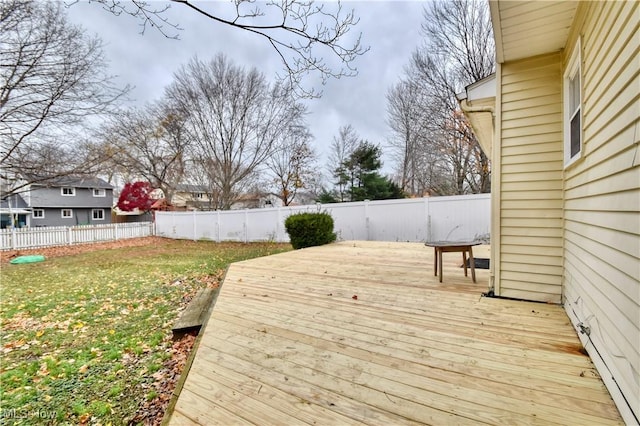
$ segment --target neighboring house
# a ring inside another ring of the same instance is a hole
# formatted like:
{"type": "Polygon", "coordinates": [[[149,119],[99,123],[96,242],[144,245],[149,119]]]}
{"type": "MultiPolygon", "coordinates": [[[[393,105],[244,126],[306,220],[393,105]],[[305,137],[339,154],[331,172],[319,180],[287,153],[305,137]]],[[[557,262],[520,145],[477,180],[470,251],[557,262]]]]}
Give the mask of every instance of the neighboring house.
{"type": "MultiPolygon", "coordinates": [[[[293,199],[290,203],[290,206],[294,206],[311,205],[316,204],[317,195],[311,192],[305,191],[297,191],[293,199]]],[[[282,204],[281,200],[279,198],[278,201],[282,204]]]]}
{"type": "Polygon", "coordinates": [[[215,206],[212,205],[212,201],[208,192],[207,187],[200,185],[180,184],[175,187],[171,201],[171,205],[176,209],[193,210],[214,210],[215,206]]]}
{"type": "MultiPolygon", "coordinates": [[[[216,210],[215,201],[208,191],[206,186],[185,184],[180,184],[175,187],[170,204],[172,209],[176,210],[201,211],[209,211],[216,210]]],[[[234,202],[231,206],[231,210],[262,208],[277,207],[282,207],[283,203],[277,196],[264,192],[250,192],[252,193],[241,194],[234,202]]],[[[299,205],[314,204],[314,194],[307,193],[298,193],[290,205],[299,205]]]]}
{"type": "Polygon", "coordinates": [[[18,194],[13,194],[2,200],[0,200],[0,229],[12,227],[23,227],[28,226],[31,212],[23,198],[18,194]]]}
{"type": "Polygon", "coordinates": [[[46,183],[31,184],[22,196],[31,211],[31,215],[28,225],[33,227],[42,226],[68,226],[90,224],[106,224],[111,223],[111,211],[113,200],[113,187],[102,179],[93,177],[81,177],[67,176],[46,181],[46,183]]]}
{"type": "Polygon", "coordinates": [[[251,192],[253,193],[242,194],[237,198],[231,206],[231,210],[251,209],[273,207],[281,207],[282,203],[279,198],[271,194],[260,192],[251,192]]]}
{"type": "Polygon", "coordinates": [[[459,97],[482,145],[492,158],[492,290],[498,296],[562,304],[627,423],[635,425],[640,417],[640,30],[640,2],[490,1],[498,64],[495,75],[468,87],[466,93],[459,97]]]}

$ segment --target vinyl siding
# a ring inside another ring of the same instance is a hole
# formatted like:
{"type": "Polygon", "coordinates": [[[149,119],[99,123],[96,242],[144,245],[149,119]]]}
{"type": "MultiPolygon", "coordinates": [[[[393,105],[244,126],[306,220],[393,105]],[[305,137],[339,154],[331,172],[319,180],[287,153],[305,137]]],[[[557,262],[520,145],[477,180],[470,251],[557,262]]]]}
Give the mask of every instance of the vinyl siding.
{"type": "Polygon", "coordinates": [[[105,189],[105,197],[94,197],[92,188],[75,187],[76,196],[61,196],[61,187],[44,187],[32,185],[27,198],[32,208],[45,210],[45,217],[40,219],[31,218],[31,226],[70,226],[90,224],[106,224],[111,223],[111,208],[113,201],[113,190],[109,188],[105,189]],[[104,212],[104,220],[93,220],[92,215],[92,209],[102,209],[104,212]],[[61,209],[71,209],[73,212],[73,217],[64,219],[61,215],[61,209]]]}
{"type": "Polygon", "coordinates": [[[615,382],[608,383],[609,387],[619,387],[636,418],[640,418],[640,172],[640,61],[639,12],[638,2],[585,2],[580,5],[563,60],[568,62],[577,38],[581,34],[583,89],[583,157],[565,170],[564,193],[565,198],[564,211],[565,242],[564,247],[564,307],[574,323],[581,323],[590,328],[589,340],[582,334],[583,341],[593,357],[600,355],[608,371],[600,371],[604,379],[613,376],[615,382]]]}
{"type": "Polygon", "coordinates": [[[46,217],[37,219],[31,217],[31,226],[35,227],[46,226],[65,226],[88,225],[94,225],[107,224],[111,223],[111,208],[101,208],[104,212],[104,220],[93,220],[92,215],[93,208],[71,208],[73,217],[69,218],[63,218],[61,215],[62,208],[43,208],[45,216],[46,217]]]}
{"type": "Polygon", "coordinates": [[[499,284],[496,288],[500,296],[557,303],[561,301],[563,238],[563,173],[561,68],[562,56],[557,53],[501,64],[501,117],[500,122],[501,144],[499,163],[500,170],[499,233],[499,284]]]}
{"type": "Polygon", "coordinates": [[[49,207],[62,208],[101,208],[110,209],[113,202],[113,189],[105,189],[105,197],[94,197],[92,188],[75,188],[75,196],[61,196],[61,187],[40,187],[32,185],[29,198],[30,206],[34,208],[45,208],[49,207]]]}

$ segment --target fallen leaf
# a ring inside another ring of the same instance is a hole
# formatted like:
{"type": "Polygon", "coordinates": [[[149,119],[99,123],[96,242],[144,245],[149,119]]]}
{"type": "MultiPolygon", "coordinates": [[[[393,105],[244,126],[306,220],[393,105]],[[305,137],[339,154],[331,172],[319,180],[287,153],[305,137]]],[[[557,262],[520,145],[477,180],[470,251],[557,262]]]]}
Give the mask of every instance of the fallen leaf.
{"type": "Polygon", "coordinates": [[[42,376],[45,376],[49,374],[49,371],[46,362],[43,362],[40,367],[38,374],[42,376]]]}
{"type": "Polygon", "coordinates": [[[358,296],[357,295],[353,295],[352,298],[352,299],[357,300],[358,300],[358,296]]]}

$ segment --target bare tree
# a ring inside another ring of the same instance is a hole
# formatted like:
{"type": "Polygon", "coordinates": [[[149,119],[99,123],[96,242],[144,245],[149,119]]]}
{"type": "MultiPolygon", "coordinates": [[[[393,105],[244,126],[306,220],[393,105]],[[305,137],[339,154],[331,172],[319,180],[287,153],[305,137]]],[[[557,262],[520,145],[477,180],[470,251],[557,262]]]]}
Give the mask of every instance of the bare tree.
{"type": "Polygon", "coordinates": [[[434,2],[425,7],[423,29],[425,44],[415,51],[406,70],[404,79],[390,90],[387,97],[388,122],[393,134],[392,145],[395,151],[402,185],[411,192],[417,189],[415,182],[428,183],[428,188],[419,188],[437,194],[460,194],[468,192],[489,192],[490,186],[488,157],[481,150],[464,116],[460,113],[455,95],[466,86],[491,74],[494,68],[494,50],[492,33],[486,4],[479,1],[452,0],[434,2]],[[431,160],[425,163],[425,157],[431,160]]]}
{"type": "MultiPolygon", "coordinates": [[[[198,3],[187,0],[169,0],[186,8],[219,24],[250,32],[261,38],[273,49],[282,61],[285,73],[280,77],[282,82],[299,96],[308,97],[316,97],[322,94],[302,84],[304,77],[310,74],[318,75],[323,83],[328,79],[357,75],[357,69],[354,64],[355,60],[370,49],[361,45],[361,33],[356,37],[350,37],[350,31],[360,22],[353,10],[344,11],[340,2],[332,4],[316,3],[312,0],[274,0],[258,3],[253,0],[235,0],[229,3],[226,9],[219,3],[198,3]],[[329,55],[329,62],[323,58],[325,54],[329,55]],[[332,65],[336,60],[339,66],[332,65]]],[[[117,0],[92,0],[108,11],[116,15],[126,14],[138,19],[143,34],[149,25],[168,37],[177,38],[181,29],[178,24],[169,20],[166,13],[170,5],[157,3],[152,1],[138,0],[128,3],[117,0]]]]}
{"type": "Polygon", "coordinates": [[[423,196],[426,188],[421,185],[420,173],[423,169],[423,155],[429,148],[428,140],[430,135],[429,129],[426,128],[429,121],[427,114],[426,103],[422,100],[421,87],[415,85],[413,81],[406,79],[400,81],[387,92],[387,122],[392,132],[392,136],[389,143],[395,158],[400,179],[400,187],[405,193],[415,196],[423,196]]]}
{"type": "Polygon", "coordinates": [[[24,0],[7,0],[0,3],[0,132],[0,178],[3,182],[2,198],[17,192],[30,183],[29,179],[17,180],[18,176],[30,175],[43,177],[48,172],[51,179],[63,174],[84,172],[84,167],[71,159],[65,162],[48,162],[48,156],[38,154],[51,151],[45,146],[54,143],[61,150],[65,144],[70,150],[75,128],[88,122],[90,117],[111,111],[116,101],[127,89],[118,89],[113,86],[111,77],[103,73],[106,67],[100,39],[90,37],[79,27],[69,24],[59,3],[40,2],[24,0]]]}
{"type": "Polygon", "coordinates": [[[422,29],[428,44],[429,50],[437,56],[446,58],[446,69],[452,72],[452,87],[456,90],[462,89],[455,84],[467,85],[490,75],[495,70],[495,46],[487,2],[480,0],[441,0],[430,3],[429,7],[425,8],[422,29]]]}
{"type": "Polygon", "coordinates": [[[424,87],[417,84],[411,78],[400,81],[387,92],[387,121],[391,131],[391,137],[389,145],[396,164],[396,169],[402,191],[411,196],[438,195],[444,195],[451,192],[449,183],[451,175],[447,161],[443,154],[447,147],[440,143],[442,139],[442,133],[440,124],[435,119],[440,111],[435,107],[424,87]]]}
{"type": "Polygon", "coordinates": [[[283,139],[279,147],[266,161],[266,166],[272,176],[270,188],[276,187],[274,193],[282,202],[287,207],[295,198],[300,189],[312,189],[315,183],[315,169],[316,155],[311,145],[312,136],[305,127],[298,127],[291,130],[283,139]]]}
{"type": "Polygon", "coordinates": [[[185,118],[184,128],[194,145],[193,161],[201,161],[220,198],[218,208],[229,209],[258,167],[264,164],[265,160],[271,156],[279,140],[294,126],[299,123],[305,112],[304,106],[292,100],[291,93],[279,84],[269,85],[262,74],[254,68],[248,71],[234,65],[223,55],[219,55],[207,63],[194,58],[174,75],[174,81],[166,90],[166,101],[185,118]]]}
{"type": "MultiPolygon", "coordinates": [[[[360,137],[351,124],[339,127],[338,135],[334,137],[330,147],[327,168],[330,177],[339,176],[343,174],[344,164],[358,147],[361,141],[360,137]]],[[[344,202],[347,198],[347,185],[339,179],[335,183],[337,190],[337,198],[340,202],[344,202]]]]}
{"type": "Polygon", "coordinates": [[[156,104],[139,109],[134,109],[124,112],[113,118],[104,128],[102,132],[104,140],[102,147],[102,157],[116,169],[123,173],[134,175],[136,179],[142,179],[150,183],[153,188],[157,188],[162,190],[167,200],[171,200],[176,185],[180,183],[185,173],[185,165],[189,143],[183,122],[183,117],[167,109],[162,105],[156,104]]]}

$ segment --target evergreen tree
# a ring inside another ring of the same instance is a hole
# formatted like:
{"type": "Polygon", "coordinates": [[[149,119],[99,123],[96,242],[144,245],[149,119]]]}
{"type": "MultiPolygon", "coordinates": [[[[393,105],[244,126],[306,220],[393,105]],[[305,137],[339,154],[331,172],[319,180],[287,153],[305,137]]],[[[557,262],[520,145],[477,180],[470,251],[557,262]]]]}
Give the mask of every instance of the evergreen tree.
{"type": "Polygon", "coordinates": [[[334,176],[337,180],[337,185],[346,188],[346,192],[350,201],[376,200],[380,199],[403,198],[404,196],[400,188],[387,177],[380,175],[379,171],[382,166],[381,155],[382,153],[380,147],[367,141],[363,140],[351,154],[334,172],[334,176]]]}

